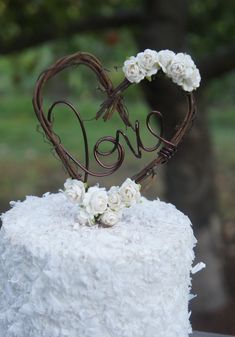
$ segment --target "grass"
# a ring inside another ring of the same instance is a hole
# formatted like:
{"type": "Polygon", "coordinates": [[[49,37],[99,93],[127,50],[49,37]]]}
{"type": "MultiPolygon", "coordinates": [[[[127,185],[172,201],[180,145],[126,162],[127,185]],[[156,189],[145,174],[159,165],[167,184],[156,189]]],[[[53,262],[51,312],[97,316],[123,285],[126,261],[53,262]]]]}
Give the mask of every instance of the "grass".
{"type": "MultiPolygon", "coordinates": [[[[0,120],[1,146],[0,151],[8,157],[21,160],[23,156],[32,153],[39,155],[48,153],[48,145],[42,140],[43,136],[40,132],[35,132],[39,123],[36,118],[30,100],[26,97],[16,97],[14,101],[8,97],[4,97],[0,103],[0,109],[1,113],[0,120]]],[[[73,151],[79,151],[79,144],[81,137],[81,131],[71,111],[63,107],[57,109],[56,113],[55,126],[56,133],[60,136],[64,143],[73,151]]],[[[85,124],[90,142],[92,144],[103,135],[115,135],[115,130],[118,123],[120,123],[120,118],[116,112],[111,120],[105,123],[101,118],[98,122],[93,120],[85,122],[85,124]]],[[[95,113],[99,106],[99,103],[91,100],[78,106],[83,118],[89,119],[95,116],[95,113]]],[[[139,102],[131,104],[131,108],[134,112],[136,120],[146,115],[147,109],[145,105],[139,102]]],[[[147,130],[142,129],[143,140],[149,142],[149,134],[147,130]]],[[[129,136],[134,141],[135,137],[132,131],[129,136]]]]}

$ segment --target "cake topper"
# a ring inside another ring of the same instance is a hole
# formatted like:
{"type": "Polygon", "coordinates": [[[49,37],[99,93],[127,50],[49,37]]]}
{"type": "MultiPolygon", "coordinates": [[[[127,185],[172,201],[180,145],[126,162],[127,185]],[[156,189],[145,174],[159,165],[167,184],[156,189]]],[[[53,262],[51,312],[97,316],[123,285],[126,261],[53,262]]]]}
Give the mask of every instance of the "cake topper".
{"type": "Polygon", "coordinates": [[[168,50],[157,52],[153,50],[147,49],[144,52],[140,53],[135,57],[131,57],[124,62],[123,70],[125,77],[123,81],[116,87],[114,87],[106,71],[99,60],[91,54],[84,52],[78,52],[72,55],[61,58],[54,64],[41,74],[36,84],[34,93],[33,102],[35,112],[48,140],[51,142],[56,152],[71,178],[87,182],[88,176],[103,177],[110,175],[117,171],[124,161],[125,155],[124,145],[122,143],[126,144],[136,158],[142,158],[142,152],[154,152],[154,159],[144,167],[141,171],[134,174],[131,179],[137,183],[141,183],[149,176],[154,176],[156,167],[161,164],[165,163],[172,157],[187,131],[190,129],[195,113],[195,101],[192,91],[198,87],[200,82],[200,74],[194,63],[189,55],[181,53],[176,54],[168,50]],[[101,117],[107,122],[116,110],[126,128],[132,129],[136,137],[136,145],[134,147],[123,129],[117,129],[115,136],[104,136],[98,139],[93,147],[93,155],[97,164],[100,168],[100,171],[94,171],[90,169],[90,156],[88,144],[88,139],[83,119],[78,111],[72,103],[66,100],[59,100],[53,103],[46,112],[43,105],[43,90],[47,82],[52,78],[65,69],[75,67],[80,65],[84,65],[94,72],[102,89],[107,96],[99,108],[95,117],[97,121],[101,117]],[[161,72],[162,72],[185,91],[186,98],[188,103],[188,109],[183,120],[173,136],[169,139],[164,138],[163,127],[163,117],[161,113],[157,111],[151,111],[146,118],[146,125],[151,135],[156,138],[156,144],[149,148],[143,144],[140,133],[140,123],[137,119],[133,125],[129,118],[127,110],[123,103],[123,96],[126,90],[132,85],[141,81],[146,78],[149,79],[161,72]],[[70,153],[62,143],[59,136],[55,132],[53,128],[54,110],[58,105],[64,105],[72,111],[76,116],[81,128],[85,150],[85,163],[83,163],[70,153]],[[160,128],[159,135],[151,126],[151,120],[155,116],[159,119],[160,128]],[[116,153],[118,158],[111,164],[104,163],[101,158],[110,156],[116,153]],[[112,146],[109,151],[101,151],[101,145],[109,142],[112,146]]]}

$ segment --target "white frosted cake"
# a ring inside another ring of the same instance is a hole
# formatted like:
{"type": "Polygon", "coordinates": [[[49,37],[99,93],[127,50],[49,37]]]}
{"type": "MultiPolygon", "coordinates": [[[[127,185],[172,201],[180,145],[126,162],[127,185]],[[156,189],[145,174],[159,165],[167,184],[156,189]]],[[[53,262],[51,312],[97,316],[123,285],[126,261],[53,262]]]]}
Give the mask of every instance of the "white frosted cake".
{"type": "Polygon", "coordinates": [[[190,272],[194,256],[193,249],[196,242],[189,219],[172,205],[157,200],[152,201],[142,198],[141,202],[125,209],[119,222],[112,227],[102,228],[95,225],[90,227],[78,225],[76,218],[78,206],[70,202],[63,193],[47,194],[42,197],[27,197],[25,201],[13,203],[13,208],[2,216],[3,225],[0,234],[0,337],[183,337],[187,337],[191,330],[188,309],[191,281],[190,272]]]}

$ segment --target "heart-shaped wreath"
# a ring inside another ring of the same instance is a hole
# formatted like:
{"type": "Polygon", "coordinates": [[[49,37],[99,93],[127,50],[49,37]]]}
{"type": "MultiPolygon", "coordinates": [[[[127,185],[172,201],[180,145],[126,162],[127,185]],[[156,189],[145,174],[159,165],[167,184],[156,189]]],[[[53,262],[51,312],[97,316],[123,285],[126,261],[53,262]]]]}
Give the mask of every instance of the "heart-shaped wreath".
{"type": "Polygon", "coordinates": [[[139,172],[133,175],[132,179],[137,183],[141,183],[146,177],[154,175],[157,166],[166,162],[171,158],[186,133],[191,127],[195,112],[195,103],[192,91],[198,87],[200,82],[200,74],[190,56],[182,53],[176,54],[169,50],[165,50],[158,52],[148,49],[134,57],[131,57],[124,62],[123,70],[125,75],[124,80],[115,88],[100,61],[94,56],[88,53],[80,52],[61,58],[53,65],[41,74],[36,84],[33,100],[35,112],[48,140],[51,142],[55,150],[71,178],[86,182],[89,175],[99,177],[107,176],[115,172],[122,165],[125,155],[124,146],[120,143],[121,136],[136,158],[141,158],[143,151],[156,153],[155,158],[149,163],[139,172]],[[115,136],[105,136],[97,140],[93,148],[93,154],[96,161],[103,170],[96,172],[91,170],[89,164],[89,155],[88,140],[83,120],[80,114],[70,102],[65,100],[60,100],[53,103],[46,113],[44,110],[43,103],[43,89],[46,83],[53,77],[64,69],[80,65],[84,65],[89,68],[96,74],[99,84],[107,97],[101,105],[96,115],[96,119],[102,117],[106,121],[111,118],[114,111],[117,111],[126,127],[132,129],[136,135],[137,147],[137,151],[132,145],[124,130],[118,129],[115,136]],[[130,120],[126,109],[123,103],[123,94],[126,89],[135,83],[138,83],[145,78],[150,79],[160,72],[164,73],[167,77],[171,78],[173,82],[182,87],[185,92],[188,103],[188,109],[182,122],[171,139],[165,139],[163,135],[163,121],[161,112],[155,111],[151,111],[146,118],[146,124],[149,131],[156,139],[156,143],[153,147],[148,147],[143,144],[140,134],[140,124],[137,119],[133,125],[130,120]],[[76,158],[65,148],[57,134],[53,131],[54,109],[59,103],[67,106],[76,115],[82,131],[85,149],[85,163],[83,164],[76,158]],[[159,117],[160,125],[160,130],[158,135],[151,126],[150,122],[153,116],[159,117]],[[117,153],[117,160],[111,164],[105,164],[100,158],[109,156],[114,153],[117,153]],[[101,144],[107,142],[112,144],[111,150],[107,151],[101,151],[101,144]]]}

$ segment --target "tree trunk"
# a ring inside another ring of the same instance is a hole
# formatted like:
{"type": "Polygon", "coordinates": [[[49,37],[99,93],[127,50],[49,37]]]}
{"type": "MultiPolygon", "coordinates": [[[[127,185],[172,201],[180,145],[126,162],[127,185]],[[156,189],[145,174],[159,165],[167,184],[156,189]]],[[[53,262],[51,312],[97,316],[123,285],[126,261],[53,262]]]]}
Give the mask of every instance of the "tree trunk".
{"type": "MultiPolygon", "coordinates": [[[[215,179],[212,150],[205,111],[199,111],[191,132],[186,136],[184,141],[179,147],[179,151],[175,156],[165,167],[166,191],[166,199],[189,216],[193,223],[195,233],[199,240],[196,253],[199,258],[207,263],[207,269],[197,277],[194,286],[194,290],[199,293],[194,310],[198,307],[199,311],[214,310],[226,304],[227,298],[223,278],[222,263],[215,251],[216,246],[212,234],[214,226],[214,221],[217,217],[217,204],[215,188],[215,179]]],[[[176,52],[181,51],[186,51],[187,0],[154,0],[146,2],[146,10],[149,16],[148,23],[139,31],[134,33],[140,50],[148,48],[157,50],[170,49],[176,52]]],[[[162,112],[167,123],[165,135],[169,136],[181,120],[186,108],[184,96],[179,89],[168,80],[160,79],[149,83],[145,81],[143,85],[144,94],[151,107],[162,112]]]]}

